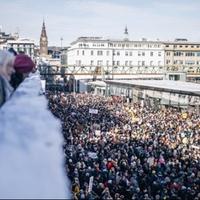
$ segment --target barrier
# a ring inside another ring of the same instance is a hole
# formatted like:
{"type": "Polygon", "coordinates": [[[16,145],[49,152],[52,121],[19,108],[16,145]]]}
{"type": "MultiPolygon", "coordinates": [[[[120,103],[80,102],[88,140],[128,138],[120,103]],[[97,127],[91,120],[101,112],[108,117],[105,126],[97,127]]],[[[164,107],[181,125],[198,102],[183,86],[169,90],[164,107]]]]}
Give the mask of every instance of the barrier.
{"type": "Polygon", "coordinates": [[[25,199],[30,198],[34,199],[38,198],[57,199],[55,198],[63,199],[65,198],[70,199],[69,182],[65,174],[64,165],[64,156],[62,149],[63,139],[61,133],[61,124],[50,112],[47,107],[47,101],[42,91],[40,78],[38,73],[36,73],[27,78],[17,89],[10,100],[6,102],[0,110],[0,181],[0,198],[25,199]]]}

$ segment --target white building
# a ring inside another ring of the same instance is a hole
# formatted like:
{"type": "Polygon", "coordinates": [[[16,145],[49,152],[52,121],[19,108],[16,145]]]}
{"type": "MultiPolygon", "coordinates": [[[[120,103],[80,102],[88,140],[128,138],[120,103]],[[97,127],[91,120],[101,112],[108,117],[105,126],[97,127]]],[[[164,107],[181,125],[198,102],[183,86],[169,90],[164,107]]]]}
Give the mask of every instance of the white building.
{"type": "Polygon", "coordinates": [[[16,40],[8,40],[7,43],[7,47],[8,49],[12,47],[13,48],[18,52],[21,52],[19,51],[23,52],[29,56],[33,58],[34,56],[34,52],[35,44],[33,40],[27,39],[20,39],[16,40]]]}
{"type": "Polygon", "coordinates": [[[104,39],[100,37],[79,37],[76,41],[72,42],[70,47],[67,52],[67,66],[101,66],[105,67],[114,66],[127,66],[131,67],[138,66],[158,66],[162,68],[164,65],[164,44],[159,41],[147,41],[145,38],[141,41],[131,41],[127,39],[122,40],[118,40],[104,39]]]}

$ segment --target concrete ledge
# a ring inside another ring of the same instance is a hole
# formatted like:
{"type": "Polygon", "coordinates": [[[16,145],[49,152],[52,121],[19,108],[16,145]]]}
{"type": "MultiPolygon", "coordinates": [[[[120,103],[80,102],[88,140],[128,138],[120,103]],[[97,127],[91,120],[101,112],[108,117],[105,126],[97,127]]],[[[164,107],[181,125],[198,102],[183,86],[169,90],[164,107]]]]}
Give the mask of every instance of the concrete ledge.
{"type": "Polygon", "coordinates": [[[61,134],[61,124],[50,112],[47,107],[47,101],[41,90],[41,84],[39,74],[36,73],[27,78],[18,88],[11,98],[0,110],[0,190],[0,198],[52,198],[70,198],[69,183],[64,170],[64,155],[62,151],[63,138],[61,134]]]}

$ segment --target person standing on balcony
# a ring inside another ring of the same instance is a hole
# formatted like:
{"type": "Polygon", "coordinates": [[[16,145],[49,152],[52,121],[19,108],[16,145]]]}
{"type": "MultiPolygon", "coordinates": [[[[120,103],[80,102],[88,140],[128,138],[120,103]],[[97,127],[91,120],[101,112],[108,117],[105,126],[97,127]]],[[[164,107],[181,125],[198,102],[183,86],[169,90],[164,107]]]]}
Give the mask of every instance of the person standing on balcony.
{"type": "Polygon", "coordinates": [[[12,73],[16,72],[15,71],[13,65],[14,67],[14,64],[15,58],[13,54],[7,51],[1,50],[0,51],[0,107],[9,99],[13,91],[13,89],[9,82],[11,78],[12,73]]]}
{"type": "Polygon", "coordinates": [[[10,82],[13,88],[16,89],[23,81],[27,76],[28,78],[29,73],[34,71],[35,67],[35,64],[29,56],[24,54],[18,54],[17,56],[16,54],[14,65],[15,72],[12,77],[11,82],[10,82]]]}

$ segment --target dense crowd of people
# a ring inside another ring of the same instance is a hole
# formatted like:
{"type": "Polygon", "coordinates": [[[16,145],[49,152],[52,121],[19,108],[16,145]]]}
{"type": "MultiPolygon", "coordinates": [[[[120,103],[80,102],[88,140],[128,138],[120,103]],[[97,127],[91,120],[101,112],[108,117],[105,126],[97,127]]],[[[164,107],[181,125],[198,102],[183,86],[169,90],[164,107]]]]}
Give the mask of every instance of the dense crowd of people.
{"type": "Polygon", "coordinates": [[[155,109],[142,104],[124,103],[121,98],[103,97],[97,96],[90,94],[66,94],[62,93],[54,94],[50,91],[47,95],[49,102],[49,107],[55,116],[59,118],[62,122],[62,129],[65,140],[64,151],[66,158],[66,171],[72,183],[72,191],[74,199],[111,199],[115,200],[138,199],[143,199],[147,200],[154,199],[200,199],[200,117],[193,113],[182,112],[174,108],[155,109]]]}

